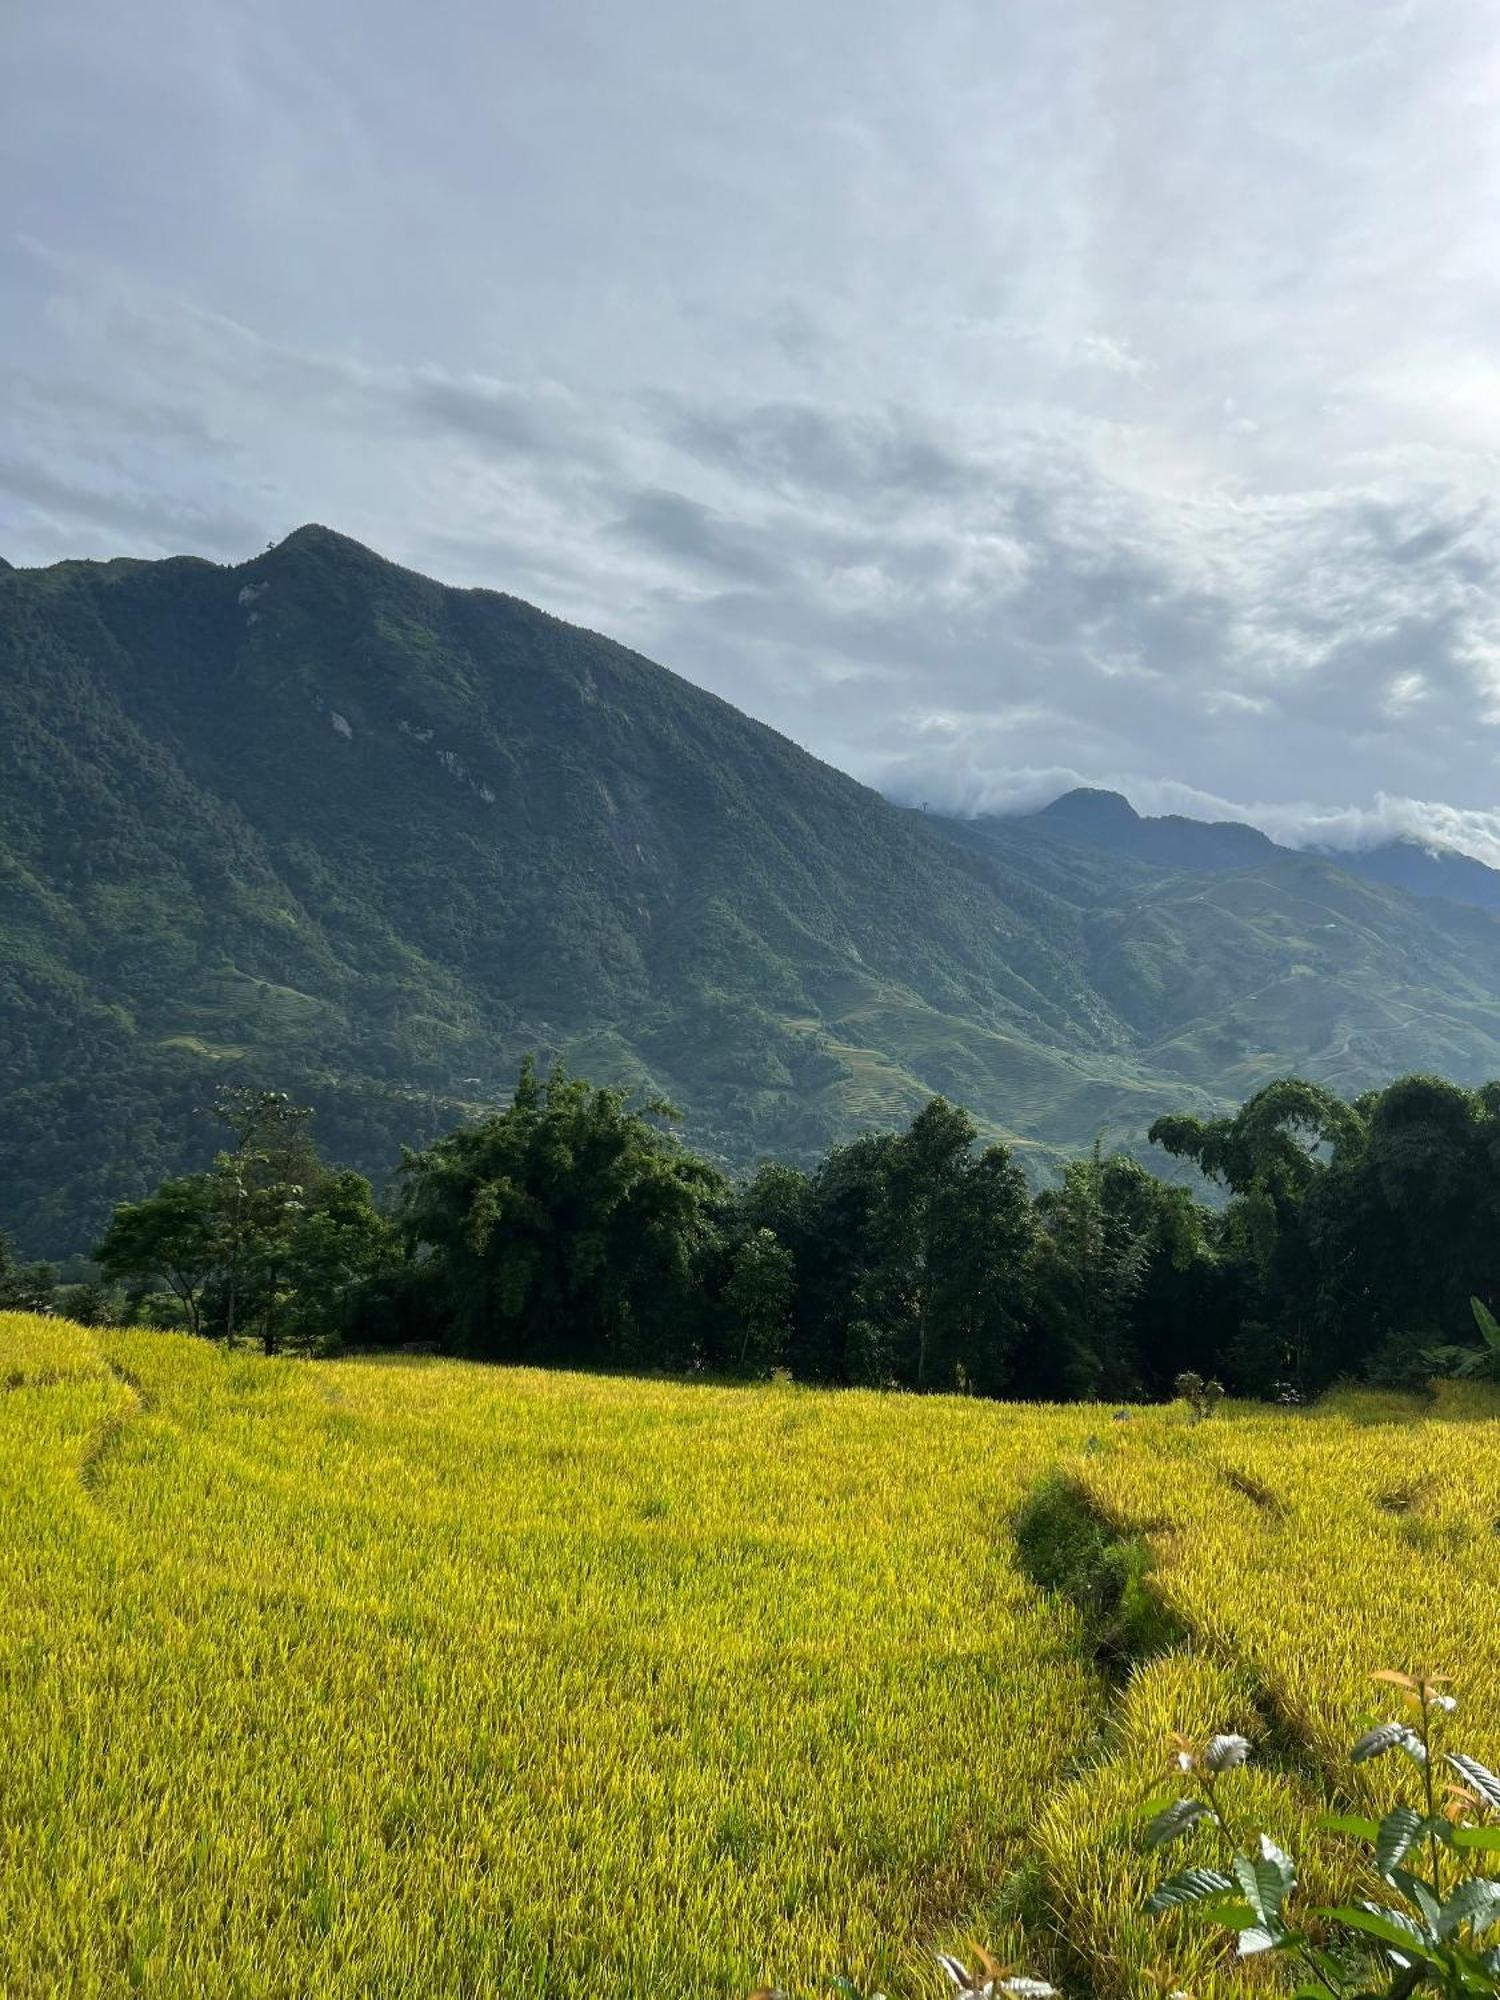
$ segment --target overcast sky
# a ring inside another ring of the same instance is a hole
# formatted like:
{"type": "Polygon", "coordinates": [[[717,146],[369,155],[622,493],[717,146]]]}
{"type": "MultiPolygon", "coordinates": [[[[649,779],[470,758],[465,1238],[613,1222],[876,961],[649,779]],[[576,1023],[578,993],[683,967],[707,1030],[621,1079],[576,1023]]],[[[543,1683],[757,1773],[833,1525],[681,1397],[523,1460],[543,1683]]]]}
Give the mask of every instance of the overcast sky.
{"type": "Polygon", "coordinates": [[[1228,805],[1281,832],[1429,828],[1500,861],[1500,83],[1500,38],[1489,0],[593,0],[361,0],[12,0],[0,35],[0,551],[14,561],[187,551],[236,562],[312,518],[444,579],[502,587],[629,642],[887,790],[965,808],[1040,801],[1076,779],[1121,785],[1142,807],[1228,805]]]}

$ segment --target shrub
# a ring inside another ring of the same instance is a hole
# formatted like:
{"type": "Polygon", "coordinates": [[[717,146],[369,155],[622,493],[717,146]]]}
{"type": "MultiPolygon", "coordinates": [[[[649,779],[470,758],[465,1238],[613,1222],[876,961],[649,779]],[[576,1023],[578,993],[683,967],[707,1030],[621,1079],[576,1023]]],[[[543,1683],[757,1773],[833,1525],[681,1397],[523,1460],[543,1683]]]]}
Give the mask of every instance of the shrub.
{"type": "Polygon", "coordinates": [[[1438,1748],[1444,1727],[1457,1707],[1443,1676],[1381,1672],[1374,1677],[1399,1695],[1405,1713],[1366,1730],[1351,1747],[1351,1760],[1358,1764],[1395,1752],[1407,1758],[1417,1773],[1415,1797],[1392,1807],[1379,1822],[1357,1817],[1331,1817],[1324,1824],[1369,1845],[1374,1879],[1371,1897],[1333,1908],[1299,1909],[1296,1863],[1263,1832],[1250,1839],[1236,1828],[1223,1795],[1225,1777],[1246,1763],[1251,1745],[1240,1734],[1218,1734],[1202,1745],[1177,1738],[1176,1765],[1195,1782],[1193,1792],[1161,1805],[1146,1830],[1147,1847],[1159,1847],[1208,1828],[1214,1832],[1221,1865],[1192,1864],[1160,1883],[1148,1902],[1153,1913],[1190,1908],[1237,1934],[1238,1956],[1282,1955],[1296,1962],[1298,2000],[1363,2000],[1376,1993],[1399,2000],[1427,1988],[1454,2000],[1500,1995],[1500,1946],[1486,1942],[1500,1931],[1500,1881],[1483,1872],[1480,1864],[1500,1850],[1500,1827],[1485,1816],[1500,1813],[1500,1778],[1467,1754],[1438,1748]],[[1439,1757],[1448,1774],[1439,1793],[1439,1757]]]}
{"type": "Polygon", "coordinates": [[[1178,1374],[1173,1385],[1175,1398],[1188,1402],[1195,1421],[1202,1421],[1211,1416],[1225,1396],[1224,1386],[1216,1379],[1205,1379],[1195,1371],[1187,1370],[1178,1374]]]}

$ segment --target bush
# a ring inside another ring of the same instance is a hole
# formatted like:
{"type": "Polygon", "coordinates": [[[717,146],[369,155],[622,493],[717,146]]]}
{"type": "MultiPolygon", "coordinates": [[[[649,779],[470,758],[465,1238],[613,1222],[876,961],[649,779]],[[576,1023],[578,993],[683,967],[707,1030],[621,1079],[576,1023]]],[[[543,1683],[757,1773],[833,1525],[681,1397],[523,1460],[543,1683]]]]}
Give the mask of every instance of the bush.
{"type": "Polygon", "coordinates": [[[1365,1731],[1350,1749],[1351,1761],[1360,1764],[1393,1752],[1405,1756],[1417,1773],[1416,1794],[1375,1821],[1354,1817],[1331,1817],[1325,1824],[1370,1846],[1375,1894],[1338,1908],[1298,1908],[1296,1863],[1262,1832],[1248,1843],[1234,1837],[1220,1780],[1246,1763],[1251,1747],[1244,1736],[1225,1733],[1199,1746],[1179,1740],[1175,1762],[1195,1782],[1192,1793],[1162,1806],[1146,1830],[1147,1845],[1154,1848],[1211,1828],[1224,1865],[1192,1865],[1161,1882],[1147,1904],[1154,1913],[1189,1908],[1235,1932],[1240,1958],[1280,1955],[1295,1963],[1298,2000],[1362,2000],[1377,1992],[1396,2000],[1428,1988],[1451,2000],[1500,1995],[1500,1947],[1485,1942],[1500,1931],[1500,1883],[1479,1866],[1500,1850],[1500,1827],[1485,1818],[1500,1813],[1500,1778],[1468,1755],[1439,1748],[1443,1731],[1457,1704],[1442,1676],[1381,1671],[1374,1678],[1397,1693],[1405,1712],[1365,1731]],[[1438,1758],[1456,1778],[1438,1786],[1438,1758]]]}

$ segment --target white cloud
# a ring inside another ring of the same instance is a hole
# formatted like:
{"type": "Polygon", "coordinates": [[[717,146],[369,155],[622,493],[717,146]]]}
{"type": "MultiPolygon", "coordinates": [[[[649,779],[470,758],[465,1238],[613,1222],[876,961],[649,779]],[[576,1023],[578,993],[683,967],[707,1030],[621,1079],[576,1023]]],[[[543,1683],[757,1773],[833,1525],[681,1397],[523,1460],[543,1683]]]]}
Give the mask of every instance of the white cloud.
{"type": "MultiPolygon", "coordinates": [[[[960,814],[1010,816],[1037,811],[1071,789],[1088,784],[1119,792],[1144,816],[1175,814],[1206,821],[1231,821],[1256,827],[1284,846],[1354,852],[1395,840],[1410,840],[1434,850],[1453,849],[1500,869],[1500,810],[1458,809],[1440,802],[1378,794],[1371,805],[1332,805],[1309,802],[1274,802],[1233,800],[1209,794],[1177,780],[1133,774],[1085,773],[1066,767],[982,773],[960,766],[959,783],[940,796],[960,814]]],[[[892,775],[892,791],[911,804],[928,798],[917,768],[905,767],[892,775]]]]}
{"type": "Polygon", "coordinates": [[[1492,336],[1500,304],[1500,61],[1481,0],[1425,11],[1396,0],[1245,0],[1158,9],[1150,38],[1109,0],[955,0],[707,9],[680,0],[544,9],[443,0],[420,12],[374,0],[356,37],[332,0],[147,0],[127,18],[98,0],[73,0],[20,21],[0,84],[14,236],[0,244],[10,315],[0,362],[0,548],[13,560],[185,549],[229,560],[314,517],[450,579],[509,588],[649,651],[860,774],[960,806],[1158,771],[1215,809],[1349,839],[1390,824],[1483,845],[1500,746],[1500,519],[1493,506],[1500,409],[1492,336]]]}

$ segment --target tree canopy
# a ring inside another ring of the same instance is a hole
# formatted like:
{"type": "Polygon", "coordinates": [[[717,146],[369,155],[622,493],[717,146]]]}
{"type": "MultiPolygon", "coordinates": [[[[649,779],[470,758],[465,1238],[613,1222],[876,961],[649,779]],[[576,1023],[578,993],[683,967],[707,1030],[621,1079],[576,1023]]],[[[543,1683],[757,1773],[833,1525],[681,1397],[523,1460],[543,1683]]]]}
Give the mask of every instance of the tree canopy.
{"type": "MultiPolygon", "coordinates": [[[[322,1352],[343,1341],[421,1343],[488,1360],[759,1375],[783,1369],[802,1381],[1043,1398],[1160,1396],[1190,1372],[1253,1396],[1313,1394],[1341,1375],[1416,1382],[1440,1366],[1467,1373],[1493,1365],[1486,1330],[1500,1285],[1500,1084],[1474,1091],[1419,1075],[1347,1102],[1296,1078],[1257,1091],[1232,1118],[1161,1118],[1150,1136],[1194,1173],[1196,1186],[1158,1177],[1136,1158],[1096,1147],[1034,1196],[1009,1148],[984,1144],[969,1113],[938,1096],[901,1131],[867,1135],[830,1150],[812,1172],[772,1162],[738,1183],[679,1142],[671,1108],[526,1062],[503,1106],[408,1154],[383,1205],[363,1178],[321,1160],[304,1110],[279,1093],[235,1091],[214,1107],[225,1142],[211,1165],[118,1208],[97,1253],[104,1285],[126,1288],[128,1306],[212,1336],[322,1352]]],[[[0,1244],[0,1302],[46,1304],[55,1274],[19,1265],[0,1244]]],[[[84,1285],[79,1310],[111,1306],[84,1285]]]]}

